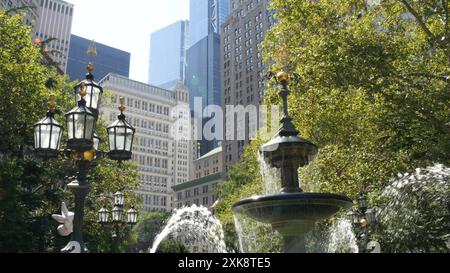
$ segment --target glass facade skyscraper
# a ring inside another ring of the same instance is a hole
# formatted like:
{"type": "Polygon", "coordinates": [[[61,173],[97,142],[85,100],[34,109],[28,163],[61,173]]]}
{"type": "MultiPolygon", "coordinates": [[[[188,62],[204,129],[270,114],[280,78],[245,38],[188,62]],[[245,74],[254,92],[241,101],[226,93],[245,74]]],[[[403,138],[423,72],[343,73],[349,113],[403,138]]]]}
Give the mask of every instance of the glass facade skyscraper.
{"type": "Polygon", "coordinates": [[[189,21],[190,25],[189,38],[189,48],[195,44],[208,35],[208,0],[190,0],[190,14],[189,21]]]}
{"type": "MultiPolygon", "coordinates": [[[[228,18],[230,7],[230,0],[190,0],[190,29],[189,34],[190,46],[187,52],[186,71],[186,75],[185,84],[189,91],[191,112],[195,111],[194,106],[195,98],[202,97],[202,106],[205,108],[210,105],[221,106],[221,64],[220,35],[220,26],[228,18]]],[[[218,146],[218,140],[209,141],[205,140],[200,141],[200,155],[204,155],[218,146]]],[[[211,117],[199,116],[197,112],[196,120],[201,119],[201,123],[204,125],[209,121],[211,117]]]]}
{"type": "Polygon", "coordinates": [[[190,18],[189,47],[191,47],[197,43],[211,33],[220,33],[220,26],[224,23],[227,18],[229,14],[230,8],[230,0],[190,0],[190,18]]]}
{"type": "Polygon", "coordinates": [[[189,24],[187,21],[179,21],[155,32],[151,34],[149,72],[149,84],[155,86],[171,90],[174,89],[179,81],[184,81],[185,75],[185,67],[186,57],[185,53],[187,48],[187,39],[189,24]]]}
{"type": "MultiPolygon", "coordinates": [[[[127,77],[129,77],[130,65],[130,59],[131,55],[130,53],[99,43],[95,43],[97,54],[93,59],[93,61],[95,68],[94,74],[97,80],[99,81],[109,73],[113,73],[127,77]]],[[[92,41],[75,35],[71,35],[71,42],[69,52],[67,70],[70,80],[79,80],[84,79],[84,75],[86,74],[86,67],[89,61],[87,51],[92,42],[92,41]]]]}

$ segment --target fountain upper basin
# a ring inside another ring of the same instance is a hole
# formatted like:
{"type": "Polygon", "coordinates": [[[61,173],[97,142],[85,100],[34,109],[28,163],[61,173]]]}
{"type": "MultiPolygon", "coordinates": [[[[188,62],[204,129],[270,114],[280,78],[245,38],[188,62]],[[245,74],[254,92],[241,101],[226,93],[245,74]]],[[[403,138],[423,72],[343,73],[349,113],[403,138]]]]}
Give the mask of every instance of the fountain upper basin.
{"type": "Polygon", "coordinates": [[[264,155],[265,159],[272,167],[280,168],[284,165],[288,165],[301,166],[306,166],[316,155],[318,150],[317,146],[310,142],[304,139],[300,138],[296,136],[278,136],[272,140],[261,147],[261,151],[264,155]]]}
{"type": "Polygon", "coordinates": [[[256,221],[272,225],[272,227],[283,235],[288,236],[293,236],[302,235],[310,231],[318,221],[330,218],[342,209],[347,209],[353,207],[353,202],[348,197],[333,194],[305,193],[288,193],[266,196],[258,196],[243,200],[237,203],[233,207],[233,213],[238,214],[245,215],[256,221]]]}

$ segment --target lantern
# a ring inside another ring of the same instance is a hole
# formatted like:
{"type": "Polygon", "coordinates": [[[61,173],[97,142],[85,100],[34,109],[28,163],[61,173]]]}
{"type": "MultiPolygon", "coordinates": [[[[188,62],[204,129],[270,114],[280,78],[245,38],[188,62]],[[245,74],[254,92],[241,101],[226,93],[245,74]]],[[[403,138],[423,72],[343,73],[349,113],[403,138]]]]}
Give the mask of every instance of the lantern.
{"type": "Polygon", "coordinates": [[[131,209],[127,211],[127,222],[129,225],[133,225],[137,223],[137,218],[138,214],[136,210],[133,208],[131,208],[131,209]]]}
{"type": "Polygon", "coordinates": [[[124,102],[124,97],[120,98],[121,102],[121,106],[119,108],[122,113],[118,116],[118,120],[111,125],[111,126],[107,128],[109,143],[110,151],[108,154],[110,159],[119,161],[123,160],[127,160],[131,159],[132,153],[132,149],[134,136],[136,130],[127,122],[123,113],[125,109],[124,102]]]}
{"type": "Polygon", "coordinates": [[[96,117],[98,117],[100,103],[103,92],[103,88],[94,81],[94,77],[92,73],[94,67],[92,63],[89,63],[88,68],[87,66],[88,73],[85,80],[82,81],[74,87],[77,101],[78,101],[83,97],[81,94],[86,93],[84,97],[85,101],[86,101],[86,105],[89,109],[94,115],[96,117]]]}
{"type": "Polygon", "coordinates": [[[119,191],[114,194],[114,205],[117,206],[123,207],[124,205],[124,194],[120,191],[119,191]]]}
{"type": "Polygon", "coordinates": [[[112,211],[112,219],[114,223],[121,223],[123,220],[123,209],[121,207],[117,206],[115,206],[112,211]]]}
{"type": "Polygon", "coordinates": [[[363,211],[367,210],[368,206],[368,202],[367,198],[363,195],[361,195],[358,199],[358,205],[360,210],[363,211]]]}
{"type": "Polygon", "coordinates": [[[56,104],[56,96],[51,96],[49,104],[49,110],[46,117],[34,125],[34,151],[36,155],[45,159],[54,158],[58,156],[63,129],[61,125],[54,119],[56,104]]]}
{"type": "Polygon", "coordinates": [[[68,149],[72,150],[81,151],[87,151],[93,149],[93,139],[95,127],[96,120],[94,115],[86,106],[86,101],[82,98],[78,103],[78,107],[76,107],[70,111],[66,114],[66,118],[68,134],[68,149]]]}
{"type": "Polygon", "coordinates": [[[108,224],[109,222],[109,211],[107,209],[103,208],[98,212],[98,218],[99,218],[98,222],[101,224],[108,224]]]}
{"type": "Polygon", "coordinates": [[[359,224],[359,215],[358,213],[354,211],[350,211],[347,215],[349,220],[351,221],[353,225],[355,225],[359,224]]]}
{"type": "Polygon", "coordinates": [[[366,214],[366,218],[369,226],[371,226],[375,224],[376,222],[376,212],[375,208],[371,208],[367,210],[366,214]]]}

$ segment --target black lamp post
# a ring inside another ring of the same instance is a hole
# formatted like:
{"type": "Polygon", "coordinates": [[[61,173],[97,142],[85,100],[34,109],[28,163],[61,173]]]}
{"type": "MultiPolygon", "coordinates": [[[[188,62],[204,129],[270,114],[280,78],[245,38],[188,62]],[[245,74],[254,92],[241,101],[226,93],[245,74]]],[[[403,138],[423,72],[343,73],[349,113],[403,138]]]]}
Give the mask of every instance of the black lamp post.
{"type": "MultiPolygon", "coordinates": [[[[85,200],[90,188],[87,178],[87,173],[93,166],[93,161],[104,153],[99,150],[100,139],[96,133],[96,124],[98,119],[99,105],[103,89],[94,82],[94,77],[92,74],[94,68],[92,63],[88,63],[86,79],[75,86],[75,91],[77,99],[77,107],[65,114],[68,133],[67,148],[65,151],[60,151],[60,146],[63,128],[54,118],[56,106],[56,97],[52,95],[48,104],[49,110],[46,117],[34,125],[34,150],[36,155],[46,160],[58,157],[60,154],[65,155],[70,154],[72,159],[76,161],[78,172],[75,180],[68,184],[68,188],[75,194],[75,214],[73,224],[73,230],[71,242],[61,251],[67,253],[79,252],[84,253],[88,251],[84,244],[82,235],[84,210],[85,200]]],[[[122,122],[128,126],[126,130],[127,145],[121,150],[128,156],[124,156],[117,150],[112,151],[107,155],[113,160],[126,160],[131,158],[133,139],[135,131],[133,127],[126,122],[123,114],[124,108],[123,103],[120,107],[123,118],[113,124],[122,122]]],[[[113,130],[109,138],[118,139],[122,137],[120,130],[113,130]]]]}
{"type": "Polygon", "coordinates": [[[370,208],[368,202],[366,195],[361,195],[358,199],[358,207],[354,210],[349,213],[348,216],[355,230],[356,234],[359,244],[360,253],[366,253],[369,241],[370,229],[375,225],[377,221],[376,216],[376,212],[375,208],[370,208]]]}
{"type": "Polygon", "coordinates": [[[102,208],[98,213],[99,223],[105,225],[112,225],[114,228],[113,239],[114,237],[114,242],[112,250],[113,253],[119,253],[120,235],[120,228],[126,225],[134,226],[137,222],[137,217],[138,213],[133,207],[126,212],[126,218],[125,220],[124,201],[124,195],[121,191],[114,193],[114,206],[111,213],[112,219],[110,219],[108,209],[102,208]]]}

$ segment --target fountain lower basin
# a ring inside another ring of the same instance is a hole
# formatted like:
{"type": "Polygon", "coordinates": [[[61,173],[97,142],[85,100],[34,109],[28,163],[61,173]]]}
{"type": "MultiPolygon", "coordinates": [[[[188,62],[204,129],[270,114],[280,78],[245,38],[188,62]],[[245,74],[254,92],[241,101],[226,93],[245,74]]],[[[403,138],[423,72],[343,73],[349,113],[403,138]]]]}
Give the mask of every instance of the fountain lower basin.
{"type": "Polygon", "coordinates": [[[311,230],[318,221],[330,218],[342,209],[347,209],[353,206],[352,200],[347,197],[333,194],[307,193],[299,192],[301,193],[285,193],[267,196],[258,196],[243,200],[235,204],[233,208],[233,213],[244,215],[256,221],[272,225],[272,227],[285,237],[298,236],[302,236],[311,230]]]}

